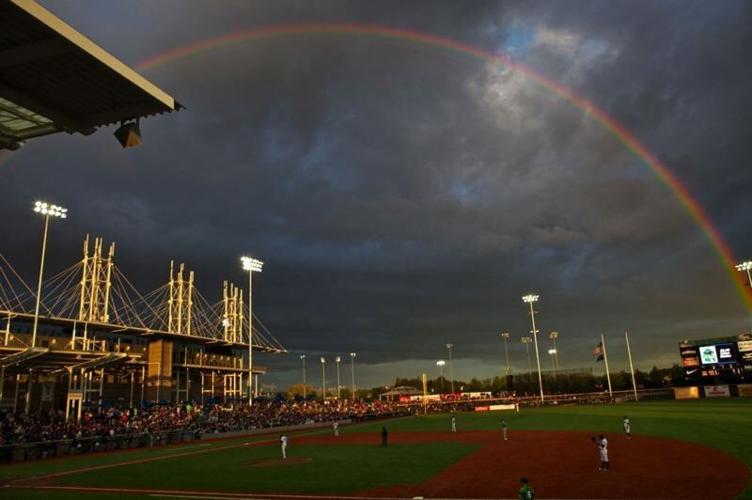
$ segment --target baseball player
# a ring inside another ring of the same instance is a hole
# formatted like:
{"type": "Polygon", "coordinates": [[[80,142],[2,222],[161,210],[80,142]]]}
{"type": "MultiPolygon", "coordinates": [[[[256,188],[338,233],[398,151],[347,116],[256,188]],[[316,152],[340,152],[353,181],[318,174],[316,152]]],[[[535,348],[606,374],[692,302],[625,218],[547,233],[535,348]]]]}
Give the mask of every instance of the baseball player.
{"type": "Polygon", "coordinates": [[[456,418],[453,416],[451,419],[451,429],[452,433],[456,433],[457,432],[456,427],[456,418]]]}
{"type": "Polygon", "coordinates": [[[284,435],[280,435],[280,439],[282,458],[286,460],[286,450],[288,442],[288,438],[287,436],[283,434],[284,435]]]}
{"type": "Polygon", "coordinates": [[[631,436],[631,424],[630,419],[626,416],[624,416],[623,422],[623,426],[624,432],[628,440],[631,436]]]}
{"type": "Polygon", "coordinates": [[[338,422],[334,421],[333,424],[333,429],[334,435],[335,437],[339,437],[339,429],[338,422]]]}
{"type": "Polygon", "coordinates": [[[506,440],[508,439],[507,434],[507,423],[504,421],[506,420],[502,418],[501,421],[501,425],[502,429],[503,439],[506,440]]]}
{"type": "Polygon", "coordinates": [[[602,433],[599,437],[597,442],[598,444],[600,463],[599,471],[609,471],[608,446],[608,441],[602,433]]]}
{"type": "Polygon", "coordinates": [[[534,500],[535,496],[533,488],[529,486],[527,477],[523,477],[520,479],[521,487],[518,493],[518,500],[534,500]]]}
{"type": "Polygon", "coordinates": [[[385,426],[382,427],[381,436],[381,443],[382,447],[384,447],[388,446],[388,432],[385,426]]]}

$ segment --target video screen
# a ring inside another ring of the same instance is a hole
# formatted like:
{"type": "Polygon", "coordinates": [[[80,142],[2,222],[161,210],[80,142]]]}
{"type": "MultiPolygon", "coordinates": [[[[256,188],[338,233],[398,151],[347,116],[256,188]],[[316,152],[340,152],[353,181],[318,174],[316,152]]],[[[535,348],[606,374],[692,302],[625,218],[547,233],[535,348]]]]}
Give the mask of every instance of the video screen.
{"type": "Polygon", "coordinates": [[[732,343],[724,343],[720,344],[701,346],[699,349],[701,363],[704,365],[717,364],[731,364],[737,362],[736,348],[736,344],[732,343]]]}

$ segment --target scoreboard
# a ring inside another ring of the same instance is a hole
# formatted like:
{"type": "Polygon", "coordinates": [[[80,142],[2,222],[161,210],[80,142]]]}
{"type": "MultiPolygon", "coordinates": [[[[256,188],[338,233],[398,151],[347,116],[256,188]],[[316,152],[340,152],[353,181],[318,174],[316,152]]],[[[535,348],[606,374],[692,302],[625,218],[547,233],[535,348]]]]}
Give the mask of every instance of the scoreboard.
{"type": "Polygon", "coordinates": [[[697,380],[702,378],[723,376],[729,378],[736,378],[740,380],[752,377],[752,334],[743,334],[736,337],[730,337],[681,342],[679,346],[682,366],[687,379],[697,380]]]}

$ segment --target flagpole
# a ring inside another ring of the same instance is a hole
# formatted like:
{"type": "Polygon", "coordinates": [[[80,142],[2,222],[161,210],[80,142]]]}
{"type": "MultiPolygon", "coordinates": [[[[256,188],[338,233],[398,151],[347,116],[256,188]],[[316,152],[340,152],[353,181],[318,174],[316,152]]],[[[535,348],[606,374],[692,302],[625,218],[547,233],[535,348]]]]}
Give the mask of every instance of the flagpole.
{"type": "Polygon", "coordinates": [[[603,349],[604,359],[607,379],[610,398],[614,397],[613,396],[612,391],[612,387],[610,377],[608,361],[606,344],[605,339],[603,334],[601,334],[601,341],[603,349]]]}
{"type": "Polygon", "coordinates": [[[628,356],[631,376],[634,394],[635,400],[636,403],[638,400],[638,395],[637,390],[634,370],[631,353],[630,345],[627,331],[625,331],[625,337],[628,356]]]}

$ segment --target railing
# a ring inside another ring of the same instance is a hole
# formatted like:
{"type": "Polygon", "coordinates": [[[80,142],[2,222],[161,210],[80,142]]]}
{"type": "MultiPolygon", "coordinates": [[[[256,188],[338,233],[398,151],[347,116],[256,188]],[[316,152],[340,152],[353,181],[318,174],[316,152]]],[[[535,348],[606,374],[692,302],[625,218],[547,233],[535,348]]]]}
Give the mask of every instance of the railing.
{"type": "Polygon", "coordinates": [[[99,436],[29,443],[19,443],[0,446],[0,462],[21,461],[108,451],[123,449],[164,445],[199,439],[200,435],[192,430],[176,430],[156,433],[151,436],[147,433],[129,434],[119,434],[111,436],[99,436]]]}

